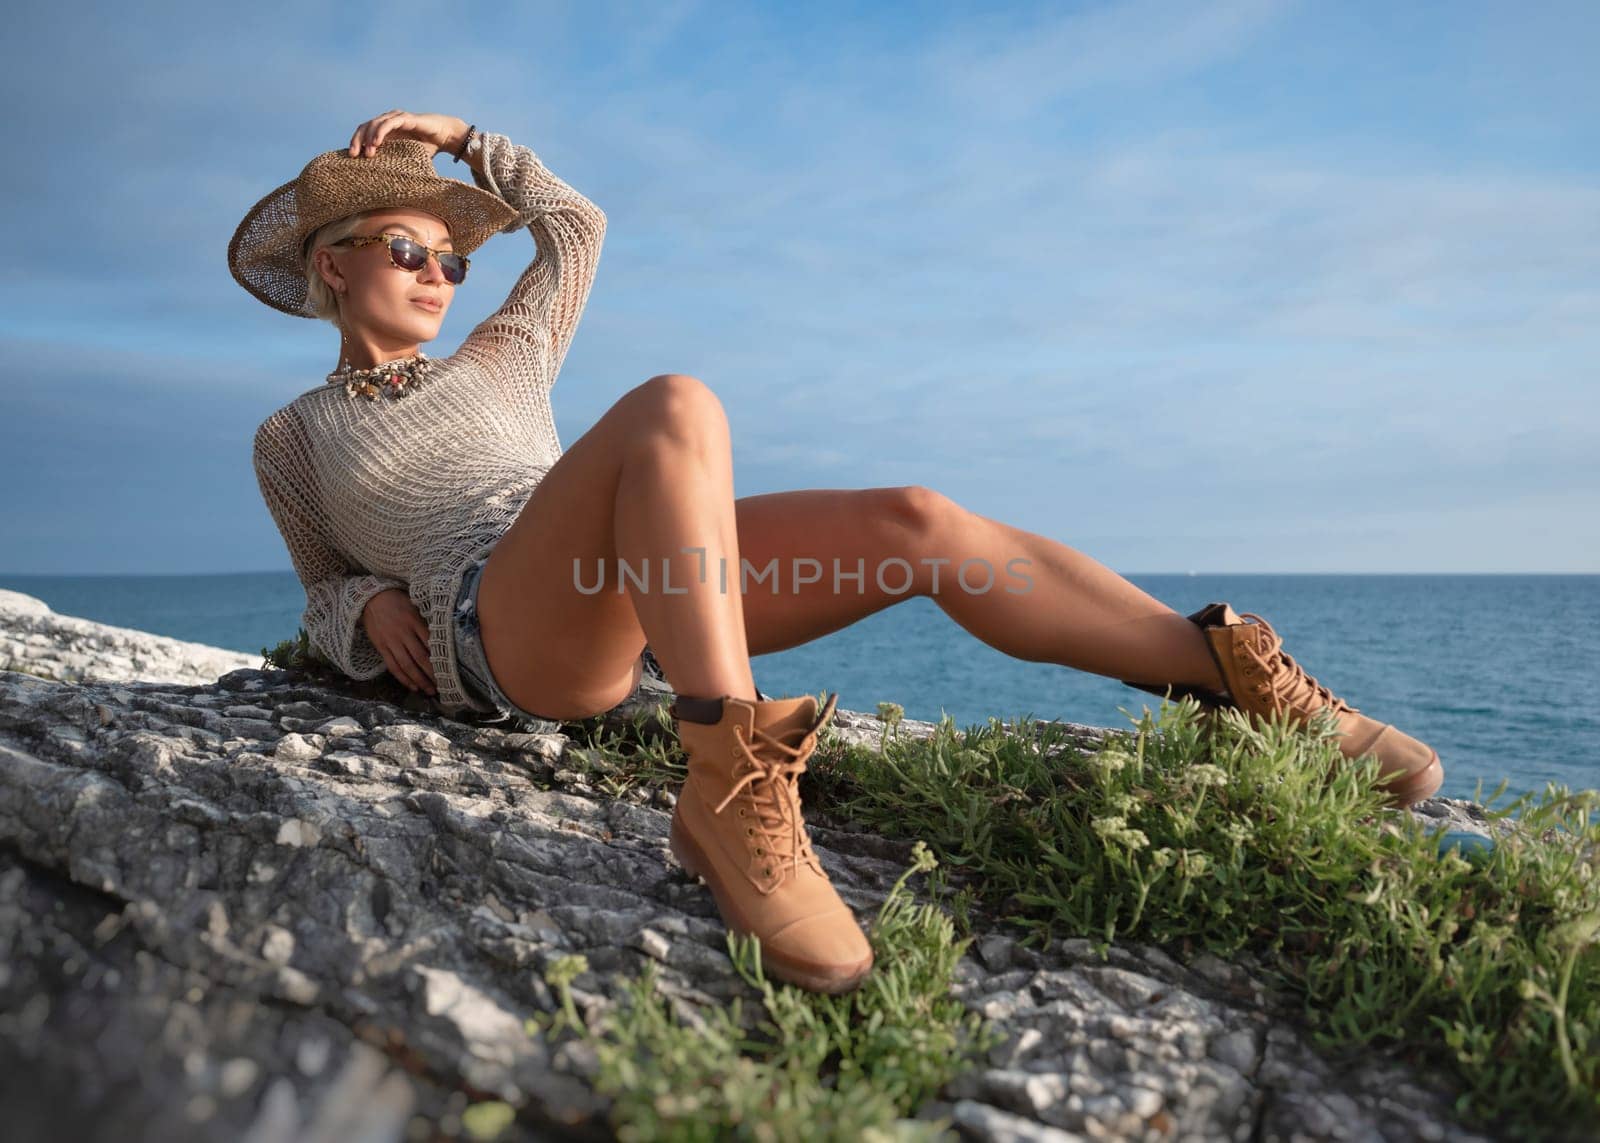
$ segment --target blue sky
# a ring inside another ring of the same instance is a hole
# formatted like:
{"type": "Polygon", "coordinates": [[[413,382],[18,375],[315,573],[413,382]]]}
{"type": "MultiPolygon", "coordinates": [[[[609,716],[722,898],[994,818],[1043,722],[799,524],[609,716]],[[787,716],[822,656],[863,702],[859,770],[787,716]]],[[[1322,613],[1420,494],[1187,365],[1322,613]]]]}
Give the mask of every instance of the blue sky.
{"type": "MultiPolygon", "coordinates": [[[[692,372],[719,392],[734,430],[736,492],[926,483],[980,513],[1062,540],[1122,572],[1600,572],[1600,87],[1596,4],[1136,2],[1004,6],[651,4],[28,5],[9,16],[13,52],[0,79],[14,127],[3,183],[15,265],[0,290],[5,369],[0,448],[10,492],[0,505],[0,573],[209,572],[290,568],[249,466],[254,426],[335,366],[337,332],[262,307],[228,276],[225,243],[250,204],[391,107],[454,114],[525,144],[608,213],[608,237],[586,313],[553,394],[567,448],[624,392],[658,372],[692,372]]],[[[485,245],[430,354],[444,356],[500,301],[534,250],[525,233],[485,245]]]]}

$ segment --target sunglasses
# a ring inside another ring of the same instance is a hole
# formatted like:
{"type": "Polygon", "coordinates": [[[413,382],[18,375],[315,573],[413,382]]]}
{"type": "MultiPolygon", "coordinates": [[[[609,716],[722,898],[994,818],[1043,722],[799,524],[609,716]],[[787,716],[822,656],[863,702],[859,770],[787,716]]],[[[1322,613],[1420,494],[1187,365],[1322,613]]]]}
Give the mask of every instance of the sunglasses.
{"type": "Polygon", "coordinates": [[[470,262],[468,258],[450,251],[433,250],[404,235],[379,233],[374,235],[347,237],[331,245],[347,245],[357,248],[376,242],[387,242],[391,261],[394,266],[408,272],[416,272],[424,269],[429,253],[435,256],[447,281],[454,285],[464,281],[470,262]]]}

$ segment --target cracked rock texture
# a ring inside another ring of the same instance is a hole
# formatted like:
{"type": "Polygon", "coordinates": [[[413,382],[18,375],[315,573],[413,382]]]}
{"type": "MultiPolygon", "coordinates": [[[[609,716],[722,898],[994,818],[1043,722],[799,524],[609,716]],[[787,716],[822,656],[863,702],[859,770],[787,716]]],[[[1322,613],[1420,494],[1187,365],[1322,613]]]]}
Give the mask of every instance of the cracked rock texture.
{"type": "Polygon", "coordinates": [[[261,665],[262,657],[56,614],[41,599],[0,588],[0,670],[28,673],[63,682],[139,679],[187,684],[212,682],[227,671],[261,665]]]}
{"type": "MultiPolygon", "coordinates": [[[[732,970],[710,893],[672,861],[666,844],[673,795],[639,790],[615,799],[585,783],[584,746],[560,734],[529,734],[458,722],[334,691],[219,650],[220,679],[111,678],[86,670],[87,647],[115,647],[117,659],[200,673],[208,659],[133,632],[0,606],[0,647],[31,674],[0,670],[0,1077],[0,1118],[7,1140],[419,1140],[459,1134],[461,1110],[479,1099],[505,1099],[519,1110],[503,1139],[609,1139],[608,1100],[591,1090],[592,1058],[524,1031],[526,1018],[555,1008],[541,972],[554,957],[581,951],[591,964],[573,991],[590,1014],[615,1002],[613,976],[656,962],[664,991],[685,1006],[753,996],[732,970]],[[53,621],[71,654],[29,638],[53,621]]],[[[1376,1055],[1337,1065],[1311,1049],[1289,1000],[1272,992],[1251,959],[1178,961],[1159,948],[1119,943],[1103,962],[1083,939],[1026,949],[993,917],[960,964],[958,995],[1004,1031],[1006,1040],[917,1114],[950,1119],[956,1137],[975,1140],[1472,1139],[1450,1116],[1448,1086],[1376,1055]]],[[[842,896],[867,920],[910,860],[910,847],[810,813],[812,839],[842,896]]],[[[1490,832],[1477,807],[1439,798],[1416,811],[1453,828],[1490,832]]],[[[606,717],[609,724],[646,714],[646,733],[663,733],[657,686],[606,717]]],[[[870,746],[879,738],[875,716],[837,711],[837,733],[870,746]]],[[[1079,727],[1086,747],[1104,731],[1079,727]]],[[[906,719],[903,734],[933,729],[906,719]]]]}

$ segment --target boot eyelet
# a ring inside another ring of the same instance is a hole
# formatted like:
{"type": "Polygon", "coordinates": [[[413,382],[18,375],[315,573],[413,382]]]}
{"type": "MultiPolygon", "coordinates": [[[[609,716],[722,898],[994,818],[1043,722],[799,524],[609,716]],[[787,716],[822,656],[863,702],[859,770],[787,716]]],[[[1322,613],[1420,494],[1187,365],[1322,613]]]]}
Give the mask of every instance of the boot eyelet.
{"type": "Polygon", "coordinates": [[[755,834],[753,827],[746,826],[747,836],[754,836],[755,834]]]}
{"type": "Polygon", "coordinates": [[[738,809],[738,816],[743,817],[747,816],[746,810],[743,806],[738,809]]]}

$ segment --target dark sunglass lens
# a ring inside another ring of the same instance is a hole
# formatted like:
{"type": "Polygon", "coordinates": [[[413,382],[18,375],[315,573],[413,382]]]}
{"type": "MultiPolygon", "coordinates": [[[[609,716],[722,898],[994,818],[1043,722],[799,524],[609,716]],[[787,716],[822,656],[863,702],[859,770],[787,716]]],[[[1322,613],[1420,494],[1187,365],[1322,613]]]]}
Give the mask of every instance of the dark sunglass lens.
{"type": "Polygon", "coordinates": [[[390,241],[390,249],[396,263],[407,271],[420,270],[425,263],[427,255],[425,250],[415,242],[405,238],[395,238],[390,241]]]}
{"type": "Polygon", "coordinates": [[[466,262],[461,256],[451,253],[440,253],[438,257],[442,271],[447,280],[453,284],[460,284],[466,276],[466,262]]]}

